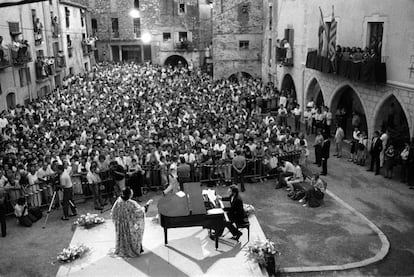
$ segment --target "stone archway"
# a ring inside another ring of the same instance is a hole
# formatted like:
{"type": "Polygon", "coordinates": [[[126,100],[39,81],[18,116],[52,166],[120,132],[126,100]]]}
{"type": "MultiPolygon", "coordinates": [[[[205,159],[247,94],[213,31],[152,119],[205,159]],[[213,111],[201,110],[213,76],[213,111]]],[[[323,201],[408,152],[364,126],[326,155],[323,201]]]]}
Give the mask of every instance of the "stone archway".
{"type": "Polygon", "coordinates": [[[384,100],[379,106],[374,118],[374,130],[379,130],[383,131],[388,130],[389,134],[389,142],[393,144],[396,149],[401,149],[405,142],[410,142],[410,131],[407,117],[405,112],[399,100],[394,96],[396,95],[392,94],[387,97],[384,100]]]}
{"type": "Polygon", "coordinates": [[[10,92],[12,93],[7,94],[6,99],[7,109],[15,108],[16,104],[16,94],[14,92],[10,92]]]}
{"type": "Polygon", "coordinates": [[[188,63],[186,59],[183,57],[179,55],[174,55],[170,56],[165,60],[164,65],[169,66],[169,65],[173,67],[173,68],[178,67],[188,67],[188,63]]]}
{"type": "Polygon", "coordinates": [[[318,81],[316,78],[313,78],[308,87],[306,91],[305,105],[311,101],[319,107],[321,106],[325,106],[325,102],[322,90],[318,81]]]}
{"type": "Polygon", "coordinates": [[[367,119],[364,107],[359,96],[354,88],[349,85],[345,85],[341,87],[332,95],[329,107],[330,107],[331,111],[335,118],[335,121],[344,129],[346,138],[351,138],[353,130],[353,118],[359,118],[359,130],[366,133],[368,135],[368,130],[367,119]]]}
{"type": "Polygon", "coordinates": [[[286,93],[286,95],[290,100],[291,98],[294,103],[297,103],[297,97],[295,84],[293,79],[291,75],[289,74],[285,74],[282,81],[281,90],[282,93],[286,93]]]}
{"type": "Polygon", "coordinates": [[[239,82],[244,79],[251,79],[253,78],[252,75],[246,72],[240,71],[241,72],[237,72],[230,75],[228,79],[233,82],[239,82]]]}

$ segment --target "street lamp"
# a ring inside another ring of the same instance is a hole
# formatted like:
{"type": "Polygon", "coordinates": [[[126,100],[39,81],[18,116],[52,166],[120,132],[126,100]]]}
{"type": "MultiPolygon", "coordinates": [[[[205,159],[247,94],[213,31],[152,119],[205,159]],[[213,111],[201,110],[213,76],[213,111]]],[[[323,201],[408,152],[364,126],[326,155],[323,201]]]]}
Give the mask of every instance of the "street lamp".
{"type": "Polygon", "coordinates": [[[147,44],[149,44],[151,42],[152,38],[150,33],[148,32],[143,32],[141,36],[141,39],[142,43],[147,44]]]}
{"type": "Polygon", "coordinates": [[[135,9],[131,9],[129,13],[129,16],[134,19],[138,18],[140,17],[140,13],[139,10],[138,10],[134,8],[135,9]]]}

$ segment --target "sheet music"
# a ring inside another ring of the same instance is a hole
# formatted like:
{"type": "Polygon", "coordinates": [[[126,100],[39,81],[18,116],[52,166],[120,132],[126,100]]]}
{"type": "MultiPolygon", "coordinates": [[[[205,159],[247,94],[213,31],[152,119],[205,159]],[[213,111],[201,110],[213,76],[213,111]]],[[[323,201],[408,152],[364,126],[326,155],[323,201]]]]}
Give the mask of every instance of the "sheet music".
{"type": "Polygon", "coordinates": [[[209,189],[205,190],[202,190],[202,194],[208,198],[209,202],[211,202],[214,206],[215,208],[216,206],[216,202],[217,198],[215,190],[209,189]]]}

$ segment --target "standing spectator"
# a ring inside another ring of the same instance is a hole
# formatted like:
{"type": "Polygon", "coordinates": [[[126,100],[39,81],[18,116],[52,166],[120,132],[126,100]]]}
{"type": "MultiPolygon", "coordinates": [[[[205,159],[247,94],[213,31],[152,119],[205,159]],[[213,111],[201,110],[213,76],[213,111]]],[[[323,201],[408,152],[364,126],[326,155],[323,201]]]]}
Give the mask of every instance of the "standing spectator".
{"type": "Polygon", "coordinates": [[[361,132],[359,138],[357,150],[357,164],[363,166],[365,166],[366,159],[367,155],[368,139],[368,138],[365,132],[361,132]]]}
{"type": "Polygon", "coordinates": [[[325,107],[326,111],[325,118],[325,133],[329,136],[327,137],[331,137],[331,128],[333,116],[332,113],[328,107],[325,107]]]}
{"type": "Polygon", "coordinates": [[[354,111],[352,117],[352,125],[353,129],[358,128],[359,130],[360,126],[360,117],[356,111],[354,111]]]}
{"type": "Polygon", "coordinates": [[[384,158],[385,150],[387,149],[388,145],[388,138],[389,140],[388,131],[386,130],[384,131],[383,131],[380,137],[380,138],[382,142],[382,150],[380,154],[380,167],[383,167],[384,162],[384,158]]]}
{"type": "Polygon", "coordinates": [[[295,131],[298,132],[300,131],[300,122],[301,114],[300,105],[298,104],[296,104],[296,106],[293,110],[292,112],[294,117],[295,123],[295,131]]]}
{"type": "Polygon", "coordinates": [[[324,134],[323,139],[324,137],[324,140],[322,144],[321,151],[322,167],[322,171],[321,175],[327,175],[327,163],[329,158],[330,146],[330,142],[327,134],[324,134]]]}
{"type": "Polygon", "coordinates": [[[69,173],[65,170],[63,165],[59,165],[58,168],[58,172],[60,181],[60,185],[63,189],[63,210],[64,216],[63,214],[62,220],[69,220],[68,215],[69,217],[69,205],[70,207],[72,212],[72,216],[76,216],[77,215],[77,211],[75,206],[73,202],[73,185],[70,178],[69,173]]]}
{"type": "Polygon", "coordinates": [[[392,177],[393,170],[394,164],[395,155],[396,155],[394,148],[392,144],[391,143],[384,153],[384,177],[387,178],[391,179],[392,177]]]}
{"type": "Polygon", "coordinates": [[[344,136],[344,132],[341,126],[337,122],[337,128],[335,134],[335,152],[334,156],[337,156],[338,158],[342,157],[342,147],[344,136]]]}
{"type": "Polygon", "coordinates": [[[401,182],[406,183],[408,183],[409,169],[409,161],[410,147],[409,143],[406,142],[404,145],[404,149],[402,150],[400,154],[402,166],[402,175],[401,182]]]}
{"type": "Polygon", "coordinates": [[[187,164],[184,157],[180,157],[180,163],[177,168],[177,174],[180,187],[181,190],[183,190],[183,184],[191,181],[190,176],[191,178],[191,168],[189,164],[187,164]]]}
{"type": "Polygon", "coordinates": [[[285,126],[286,128],[287,124],[287,111],[283,104],[280,104],[280,106],[278,110],[279,122],[279,123],[281,126],[285,126]]]}
{"type": "Polygon", "coordinates": [[[382,142],[380,138],[379,137],[379,132],[377,131],[375,131],[374,136],[372,139],[371,147],[370,149],[371,161],[371,165],[369,170],[367,171],[373,171],[375,165],[375,175],[378,175],[380,170],[380,154],[382,150],[382,142]]]}
{"type": "Polygon", "coordinates": [[[232,162],[232,166],[234,170],[235,174],[235,182],[236,186],[240,181],[241,187],[241,191],[243,192],[245,191],[244,180],[243,172],[246,167],[246,159],[242,154],[240,150],[238,150],[236,151],[236,155],[233,159],[232,162]]]}
{"type": "Polygon", "coordinates": [[[358,128],[359,127],[355,127],[353,133],[353,135],[351,145],[351,151],[350,149],[351,156],[349,160],[351,162],[357,163],[357,155],[358,143],[360,136],[360,132],[358,128]]]}
{"type": "Polygon", "coordinates": [[[6,192],[4,188],[2,187],[0,187],[0,219],[1,231],[2,237],[5,237],[6,235],[6,209],[5,204],[6,192]]]}
{"type": "Polygon", "coordinates": [[[316,137],[315,138],[314,146],[315,150],[315,163],[313,164],[317,164],[320,167],[322,163],[321,151],[322,145],[324,138],[323,138],[321,130],[318,130],[318,133],[316,137]]]}
{"type": "Polygon", "coordinates": [[[312,116],[311,109],[310,107],[306,107],[306,111],[305,109],[304,114],[305,127],[307,136],[311,133],[312,125],[312,116]]]}
{"type": "Polygon", "coordinates": [[[104,203],[102,197],[100,187],[102,185],[102,181],[97,171],[97,164],[96,162],[92,162],[90,169],[91,170],[87,172],[86,178],[89,184],[92,189],[94,200],[94,206],[95,210],[103,210],[104,203]]]}

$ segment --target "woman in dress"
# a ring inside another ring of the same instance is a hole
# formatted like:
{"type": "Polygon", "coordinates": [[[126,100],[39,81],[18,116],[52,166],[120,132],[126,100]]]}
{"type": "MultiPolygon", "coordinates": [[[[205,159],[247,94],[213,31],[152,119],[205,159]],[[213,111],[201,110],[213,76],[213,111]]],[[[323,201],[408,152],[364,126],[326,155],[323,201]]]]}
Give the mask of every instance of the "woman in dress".
{"type": "Polygon", "coordinates": [[[396,153],[392,144],[390,144],[388,148],[386,150],[384,156],[384,166],[383,166],[385,170],[384,175],[385,178],[392,178],[394,163],[396,153]]]}
{"type": "Polygon", "coordinates": [[[144,207],[140,206],[137,202],[131,199],[133,192],[131,189],[127,188],[122,191],[122,195],[117,200],[112,208],[111,214],[112,220],[115,224],[116,240],[116,244],[114,254],[123,257],[137,257],[143,252],[142,241],[145,225],[145,214],[152,200],[149,200],[144,207]]]}

